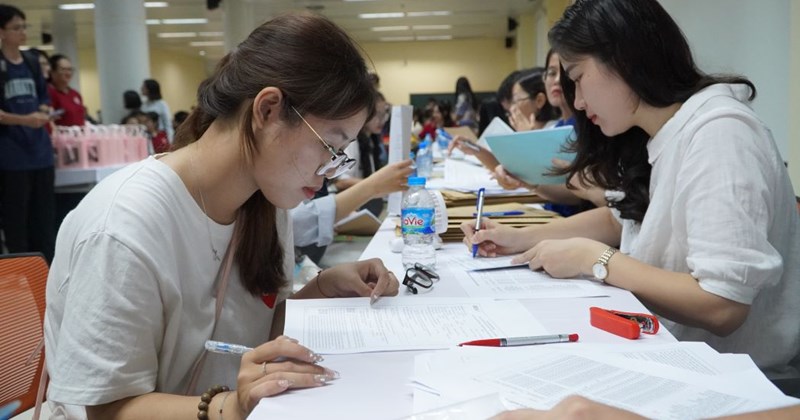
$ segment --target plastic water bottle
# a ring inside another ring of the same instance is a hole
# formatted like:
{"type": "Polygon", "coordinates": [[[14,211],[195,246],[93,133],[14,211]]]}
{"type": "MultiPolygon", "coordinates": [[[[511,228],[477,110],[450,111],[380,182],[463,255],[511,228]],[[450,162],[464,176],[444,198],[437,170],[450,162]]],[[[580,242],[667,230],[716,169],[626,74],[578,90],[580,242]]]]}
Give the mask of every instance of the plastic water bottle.
{"type": "Polygon", "coordinates": [[[436,142],[441,151],[446,151],[450,142],[452,138],[449,133],[442,128],[437,128],[436,133],[436,142]]]}
{"type": "Polygon", "coordinates": [[[426,178],[422,177],[410,177],[408,180],[409,190],[405,193],[402,203],[401,217],[402,221],[402,232],[404,244],[402,255],[402,262],[405,268],[409,268],[417,262],[434,268],[436,262],[434,246],[435,228],[435,222],[434,217],[435,213],[433,197],[425,187],[426,178]]]}
{"type": "Polygon", "coordinates": [[[419,177],[430,178],[433,168],[433,152],[430,137],[426,136],[426,138],[419,146],[416,156],[417,176],[419,177]]]}

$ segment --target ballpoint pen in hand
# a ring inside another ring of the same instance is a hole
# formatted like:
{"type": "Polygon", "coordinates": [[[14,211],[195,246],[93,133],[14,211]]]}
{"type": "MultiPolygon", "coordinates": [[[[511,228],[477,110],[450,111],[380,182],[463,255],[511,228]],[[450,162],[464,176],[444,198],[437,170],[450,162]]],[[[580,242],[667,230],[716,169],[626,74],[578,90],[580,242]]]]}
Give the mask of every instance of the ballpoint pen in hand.
{"type": "Polygon", "coordinates": [[[475,346],[502,347],[533,345],[554,343],[571,342],[575,342],[579,339],[578,334],[559,334],[555,335],[536,336],[524,337],[497,338],[476,340],[460,343],[459,346],[466,346],[464,345],[475,346]]]}
{"type": "Polygon", "coordinates": [[[211,340],[207,340],[205,343],[205,349],[211,352],[217,353],[232,354],[243,354],[246,352],[251,351],[254,349],[243,345],[234,344],[211,340]]]}
{"type": "MultiPolygon", "coordinates": [[[[474,231],[476,233],[481,230],[481,227],[483,211],[485,188],[479,188],[477,196],[477,210],[476,221],[474,231]]],[[[473,244],[472,251],[472,258],[476,258],[479,244],[473,244]]]]}
{"type": "Polygon", "coordinates": [[[482,148],[478,145],[468,140],[465,140],[461,142],[461,144],[475,152],[480,152],[482,148]]]}

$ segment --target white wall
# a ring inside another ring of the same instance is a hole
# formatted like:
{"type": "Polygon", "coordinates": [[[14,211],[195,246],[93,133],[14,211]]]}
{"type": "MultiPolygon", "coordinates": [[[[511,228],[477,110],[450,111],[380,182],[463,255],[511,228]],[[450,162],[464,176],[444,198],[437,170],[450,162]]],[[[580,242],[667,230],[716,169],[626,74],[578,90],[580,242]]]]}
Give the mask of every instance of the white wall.
{"type": "MultiPolygon", "coordinates": [[[[687,36],[699,67],[707,73],[720,72],[737,73],[747,76],[756,86],[759,94],[753,104],[754,109],[770,128],[784,160],[789,160],[790,131],[789,126],[789,111],[791,2],[796,0],[660,0],[665,9],[672,15],[687,36]]],[[[797,137],[792,141],[800,141],[797,137]]],[[[800,162],[792,162],[797,166],[800,162]]]]}

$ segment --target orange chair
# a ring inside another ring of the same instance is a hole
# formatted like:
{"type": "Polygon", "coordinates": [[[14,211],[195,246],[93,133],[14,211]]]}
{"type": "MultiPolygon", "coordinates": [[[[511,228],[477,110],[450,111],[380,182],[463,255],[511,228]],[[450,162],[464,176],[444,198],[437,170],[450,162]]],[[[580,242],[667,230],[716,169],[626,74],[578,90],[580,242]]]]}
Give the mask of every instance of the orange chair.
{"type": "Polygon", "coordinates": [[[12,254],[0,256],[0,407],[15,400],[21,401],[21,406],[16,410],[15,415],[27,410],[35,405],[37,393],[44,369],[43,326],[45,307],[45,291],[49,267],[42,254],[12,254]]]}

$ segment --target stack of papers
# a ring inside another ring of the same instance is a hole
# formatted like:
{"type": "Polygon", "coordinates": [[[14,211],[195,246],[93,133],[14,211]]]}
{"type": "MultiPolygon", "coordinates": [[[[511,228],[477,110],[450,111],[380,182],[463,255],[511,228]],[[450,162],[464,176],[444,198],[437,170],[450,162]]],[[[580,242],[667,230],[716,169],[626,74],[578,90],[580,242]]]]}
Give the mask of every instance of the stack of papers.
{"type": "MultiPolygon", "coordinates": [[[[484,215],[499,223],[514,227],[523,227],[535,224],[541,224],[548,223],[555,218],[561,218],[557,213],[531,207],[518,202],[512,202],[508,203],[494,204],[484,204],[484,215]]],[[[448,226],[447,230],[444,234],[440,235],[443,241],[461,241],[464,235],[460,228],[461,223],[466,221],[475,220],[475,202],[469,205],[457,206],[448,206],[447,210],[448,220],[448,226]]],[[[485,203],[488,203],[494,200],[489,199],[485,199],[485,203]]]]}
{"type": "Polygon", "coordinates": [[[645,345],[635,348],[593,344],[558,344],[509,348],[483,348],[467,347],[420,355],[415,358],[414,397],[415,413],[468,400],[489,394],[499,394],[508,409],[527,407],[548,410],[569,395],[580,395],[596,401],[632,411],[649,418],[670,419],[706,418],[797,404],[797,400],[785,396],[764,376],[747,355],[720,354],[703,343],[684,343],[645,345]]]}

